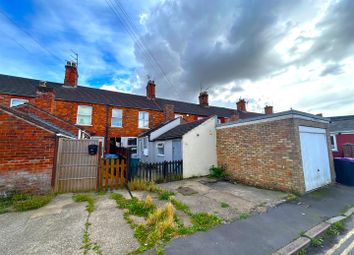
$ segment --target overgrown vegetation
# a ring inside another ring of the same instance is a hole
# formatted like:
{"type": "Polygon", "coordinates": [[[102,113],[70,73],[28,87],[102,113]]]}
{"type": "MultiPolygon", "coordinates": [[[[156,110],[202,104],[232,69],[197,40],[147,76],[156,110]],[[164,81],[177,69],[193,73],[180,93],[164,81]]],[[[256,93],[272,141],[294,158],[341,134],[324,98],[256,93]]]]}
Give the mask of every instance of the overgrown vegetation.
{"type": "Polygon", "coordinates": [[[128,185],[129,189],[133,191],[136,190],[146,191],[153,192],[157,192],[160,190],[154,182],[145,182],[144,180],[138,179],[134,178],[136,179],[134,179],[128,183],[128,185]]]}
{"type": "Polygon", "coordinates": [[[14,211],[24,211],[36,209],[42,207],[47,204],[54,198],[54,194],[51,193],[43,195],[33,195],[25,193],[24,193],[15,192],[10,195],[4,198],[0,198],[0,214],[2,213],[14,211]]]}
{"type": "Polygon", "coordinates": [[[339,221],[337,222],[332,224],[327,230],[325,234],[326,238],[327,237],[338,235],[340,234],[340,230],[341,231],[344,229],[344,225],[343,221],[339,221]]]}
{"type": "Polygon", "coordinates": [[[216,166],[212,166],[209,170],[210,170],[210,176],[216,178],[223,178],[227,177],[227,175],[224,169],[224,168],[216,166]]]}
{"type": "Polygon", "coordinates": [[[157,208],[154,204],[151,196],[147,196],[144,201],[136,198],[129,199],[118,193],[112,193],[111,198],[115,200],[119,208],[128,210],[124,213],[124,217],[134,230],[134,234],[141,245],[138,249],[132,252],[131,254],[138,254],[155,247],[159,254],[163,254],[163,248],[166,243],[174,237],[181,235],[191,234],[197,231],[205,231],[214,226],[221,223],[222,219],[215,215],[209,214],[204,212],[193,214],[187,205],[174,198],[174,193],[169,191],[163,190],[159,188],[153,183],[144,183],[140,181],[135,181],[130,184],[133,190],[139,190],[152,191],[158,193],[158,199],[169,201],[163,206],[157,208]],[[175,214],[175,210],[179,210],[190,216],[191,220],[192,226],[188,227],[184,226],[180,218],[175,214]],[[129,215],[141,216],[145,218],[145,224],[136,224],[129,215]]]}
{"type": "Polygon", "coordinates": [[[93,243],[90,238],[89,233],[89,228],[91,224],[89,221],[91,214],[94,211],[95,207],[94,205],[95,201],[95,197],[91,194],[81,193],[73,195],[73,200],[78,203],[83,202],[87,202],[86,209],[88,213],[88,215],[85,224],[85,228],[81,249],[83,249],[83,253],[84,255],[89,254],[90,249],[91,250],[96,254],[102,255],[102,251],[101,248],[97,243],[93,243]]]}
{"type": "Polygon", "coordinates": [[[320,237],[316,238],[312,238],[311,241],[311,245],[314,247],[318,247],[323,244],[324,240],[324,239],[323,237],[320,237]]]}

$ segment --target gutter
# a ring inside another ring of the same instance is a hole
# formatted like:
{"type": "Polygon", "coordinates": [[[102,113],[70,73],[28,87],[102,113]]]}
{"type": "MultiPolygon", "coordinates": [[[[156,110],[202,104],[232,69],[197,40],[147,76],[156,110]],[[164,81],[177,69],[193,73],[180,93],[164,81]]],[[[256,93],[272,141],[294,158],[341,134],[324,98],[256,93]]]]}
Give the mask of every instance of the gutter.
{"type": "Polygon", "coordinates": [[[70,136],[59,133],[57,134],[56,135],[56,136],[61,137],[63,137],[71,139],[75,139],[77,138],[70,137],[70,136]]]}

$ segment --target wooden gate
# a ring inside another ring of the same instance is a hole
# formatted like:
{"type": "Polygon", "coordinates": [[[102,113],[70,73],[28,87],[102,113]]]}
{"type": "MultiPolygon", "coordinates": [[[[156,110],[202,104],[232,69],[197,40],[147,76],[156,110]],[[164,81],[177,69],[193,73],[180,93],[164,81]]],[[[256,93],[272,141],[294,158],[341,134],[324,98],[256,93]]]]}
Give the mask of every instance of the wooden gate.
{"type": "Polygon", "coordinates": [[[101,159],[99,175],[99,185],[100,189],[106,190],[111,189],[109,190],[116,189],[123,186],[128,180],[127,160],[123,158],[118,159],[110,158],[106,159],[101,159]]]}
{"type": "Polygon", "coordinates": [[[84,139],[74,140],[72,139],[60,138],[59,141],[57,153],[56,175],[55,184],[55,192],[67,192],[88,191],[97,189],[98,179],[98,174],[100,155],[100,148],[98,140],[84,139]],[[98,149],[96,155],[89,155],[88,145],[97,145],[98,149]]]}

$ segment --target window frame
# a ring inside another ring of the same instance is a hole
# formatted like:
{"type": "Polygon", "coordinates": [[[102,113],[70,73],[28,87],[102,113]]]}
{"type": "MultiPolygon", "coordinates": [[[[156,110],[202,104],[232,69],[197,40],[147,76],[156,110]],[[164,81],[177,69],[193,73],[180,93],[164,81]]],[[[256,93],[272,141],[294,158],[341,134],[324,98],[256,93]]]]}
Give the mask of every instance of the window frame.
{"type": "Polygon", "coordinates": [[[85,126],[92,126],[93,109],[93,106],[87,105],[78,105],[77,110],[77,114],[76,125],[85,126]],[[79,123],[79,116],[90,116],[90,122],[89,124],[85,124],[79,123]],[[80,107],[86,107],[91,109],[91,114],[89,115],[84,114],[80,114],[79,111],[80,107]]]}
{"type": "Polygon", "coordinates": [[[164,142],[158,142],[156,145],[157,152],[156,153],[157,156],[162,156],[160,157],[165,156],[165,149],[164,142]],[[163,149],[163,154],[159,153],[159,149],[163,148],[161,149],[163,149]]]}
{"type": "Polygon", "coordinates": [[[333,145],[331,141],[331,150],[336,152],[338,151],[336,138],[336,134],[330,134],[330,139],[334,138],[333,139],[333,145]]]}
{"type": "Polygon", "coordinates": [[[111,112],[111,127],[123,127],[123,110],[118,108],[113,108],[111,112]],[[113,124],[113,120],[114,118],[119,119],[120,119],[120,121],[121,125],[119,126],[120,125],[115,125],[113,124]],[[118,116],[113,116],[113,112],[115,111],[120,111],[120,117],[118,116]]]}
{"type": "Polygon", "coordinates": [[[29,102],[29,100],[20,98],[11,98],[10,101],[10,107],[14,107],[19,105],[24,104],[29,102]],[[15,100],[24,102],[19,104],[13,105],[13,101],[16,101],[15,100]]]}
{"type": "Polygon", "coordinates": [[[143,129],[149,129],[149,112],[143,111],[139,111],[138,116],[138,128],[143,129]],[[144,116],[148,116],[147,117],[145,120],[144,116]],[[141,127],[141,120],[143,124],[141,127]],[[141,117],[142,115],[142,119],[141,117]]]}

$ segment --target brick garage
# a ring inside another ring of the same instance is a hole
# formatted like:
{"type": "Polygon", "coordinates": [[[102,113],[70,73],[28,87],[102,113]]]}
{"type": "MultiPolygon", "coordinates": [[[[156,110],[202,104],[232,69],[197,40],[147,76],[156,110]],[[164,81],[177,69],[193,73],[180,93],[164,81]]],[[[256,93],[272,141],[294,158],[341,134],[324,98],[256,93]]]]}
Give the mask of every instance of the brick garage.
{"type": "Polygon", "coordinates": [[[328,121],[321,117],[305,113],[294,111],[280,113],[222,124],[217,127],[217,151],[218,165],[223,166],[233,179],[239,182],[264,188],[280,190],[290,192],[304,193],[306,189],[302,156],[302,149],[299,130],[302,127],[314,128],[314,130],[324,130],[325,154],[328,154],[328,173],[330,176],[330,181],[334,181],[334,177],[332,156],[328,148],[330,143],[328,131],[328,121]]]}
{"type": "Polygon", "coordinates": [[[55,153],[57,142],[57,134],[64,133],[71,135],[57,127],[26,113],[0,105],[0,196],[13,191],[21,191],[35,193],[45,193],[51,190],[51,185],[55,160],[55,153]]]}

